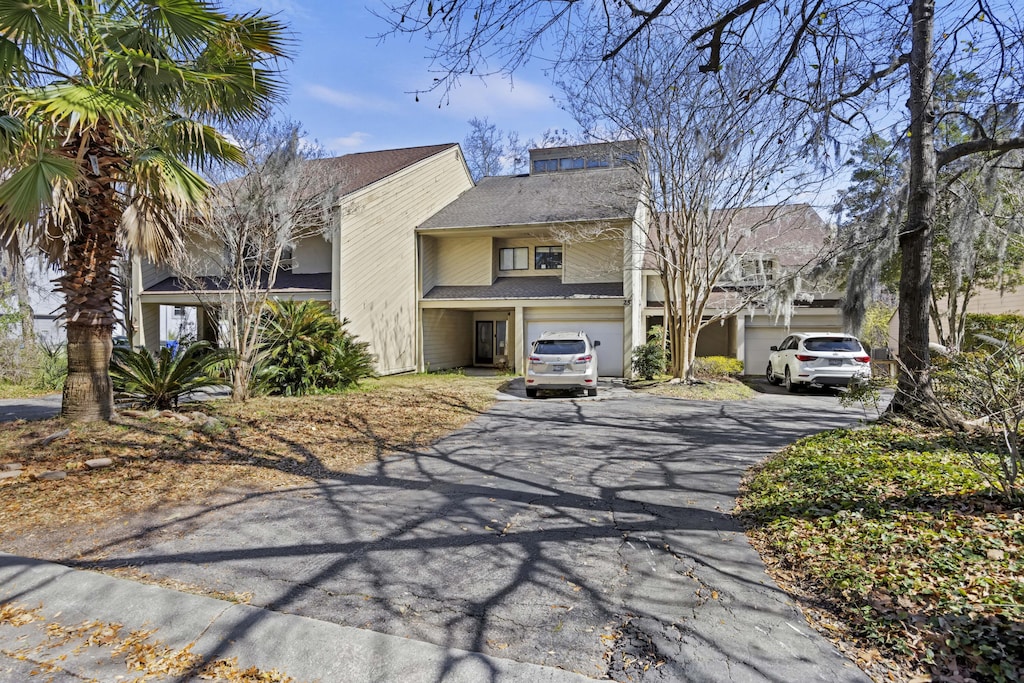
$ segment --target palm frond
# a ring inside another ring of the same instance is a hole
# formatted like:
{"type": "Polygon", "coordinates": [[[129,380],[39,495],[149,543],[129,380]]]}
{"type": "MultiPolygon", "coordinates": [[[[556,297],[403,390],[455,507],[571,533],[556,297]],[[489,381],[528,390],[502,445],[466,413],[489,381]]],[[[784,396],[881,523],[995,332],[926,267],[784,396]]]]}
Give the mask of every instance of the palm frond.
{"type": "Polygon", "coordinates": [[[238,55],[230,59],[224,58],[216,65],[216,69],[209,68],[196,76],[195,81],[188,90],[182,93],[185,104],[198,113],[208,115],[232,123],[263,116],[271,105],[282,100],[285,92],[285,83],[275,70],[258,68],[245,56],[238,55]]]}
{"type": "Polygon", "coordinates": [[[29,115],[42,113],[59,122],[65,122],[73,130],[83,127],[93,127],[101,118],[121,126],[126,120],[141,116],[145,108],[141,100],[131,92],[124,90],[107,89],[85,84],[58,84],[39,88],[34,88],[23,91],[14,99],[29,115]]]}
{"type": "Polygon", "coordinates": [[[208,184],[181,160],[159,149],[150,149],[137,154],[132,161],[129,172],[134,193],[122,217],[122,240],[127,247],[155,261],[164,260],[180,248],[183,228],[188,222],[189,216],[204,212],[207,206],[208,184]]]}
{"type": "Polygon", "coordinates": [[[6,156],[19,152],[24,131],[24,126],[22,121],[17,117],[7,114],[0,114],[0,155],[6,156]]]}
{"type": "Polygon", "coordinates": [[[174,117],[166,120],[158,133],[161,147],[178,156],[186,159],[192,164],[202,167],[212,163],[230,163],[239,164],[244,161],[244,153],[213,127],[194,120],[182,117],[174,117]]]}
{"type": "Polygon", "coordinates": [[[80,4],[66,0],[42,0],[34,2],[25,2],[21,0],[0,0],[0,34],[13,44],[24,60],[30,56],[35,61],[44,60],[54,64],[73,42],[72,36],[81,29],[83,20],[80,4]]]}
{"type": "Polygon", "coordinates": [[[15,75],[24,75],[28,73],[29,68],[27,58],[18,45],[5,37],[0,37],[0,76],[5,81],[9,81],[14,80],[15,75]]]}
{"type": "Polygon", "coordinates": [[[213,10],[210,4],[201,0],[144,0],[138,3],[139,19],[140,25],[162,38],[164,42],[180,46],[188,52],[198,51],[225,20],[224,15],[213,10]]]}
{"type": "Polygon", "coordinates": [[[37,223],[46,209],[53,201],[54,190],[60,180],[73,181],[77,173],[77,167],[72,160],[43,151],[33,159],[22,164],[20,168],[0,184],[0,213],[15,224],[37,223]]]}
{"type": "Polygon", "coordinates": [[[230,18],[227,27],[231,31],[225,31],[225,36],[230,36],[230,40],[254,57],[262,55],[277,58],[289,58],[289,49],[295,42],[287,38],[286,26],[269,15],[254,13],[234,16],[230,18]]]}

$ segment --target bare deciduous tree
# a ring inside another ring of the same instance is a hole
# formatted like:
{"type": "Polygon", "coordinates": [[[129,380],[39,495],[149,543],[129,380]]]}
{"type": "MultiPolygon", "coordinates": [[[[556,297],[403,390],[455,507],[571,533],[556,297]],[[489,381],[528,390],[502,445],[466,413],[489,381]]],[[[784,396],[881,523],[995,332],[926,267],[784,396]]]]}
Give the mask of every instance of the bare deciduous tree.
{"type": "Polygon", "coordinates": [[[337,183],[326,166],[321,149],[303,140],[298,123],[268,120],[233,130],[232,135],[247,155],[241,177],[219,177],[212,194],[210,218],[194,226],[186,247],[177,254],[173,264],[176,272],[210,311],[217,311],[226,328],[227,344],[235,350],[232,374],[232,400],[248,399],[261,343],[261,318],[281,271],[292,249],[302,240],[319,237],[330,239],[337,183]]]}
{"type": "Polygon", "coordinates": [[[434,64],[442,73],[437,83],[446,88],[461,74],[514,70],[532,55],[547,50],[556,63],[614,59],[631,43],[673,13],[705,18],[687,37],[704,59],[699,69],[710,76],[746,52],[760,52],[766,56],[749,74],[742,94],[752,97],[778,93],[806,109],[815,126],[811,141],[836,142],[855,125],[863,127],[900,113],[891,103],[907,103],[900,123],[910,136],[908,198],[898,240],[901,260],[899,345],[902,363],[894,410],[913,410],[923,407],[930,396],[928,330],[938,170],[970,155],[998,155],[1024,147],[1022,131],[1003,129],[1000,115],[985,120],[982,113],[1018,108],[1024,83],[1024,19],[1009,0],[806,0],[795,5],[787,0],[709,0],[695,4],[671,0],[625,0],[619,3],[573,0],[501,0],[490,2],[406,0],[387,4],[392,31],[423,32],[434,46],[434,64]],[[941,118],[936,104],[935,72],[946,69],[975,73],[982,84],[977,96],[941,116],[960,119],[972,128],[972,139],[938,149],[934,131],[941,118]],[[556,33],[562,47],[556,50],[543,40],[556,33]]]}
{"type": "Polygon", "coordinates": [[[482,119],[475,117],[469,120],[470,132],[465,139],[463,145],[463,152],[472,177],[475,182],[486,176],[502,175],[505,167],[504,160],[505,152],[504,133],[486,118],[482,119]]]}
{"type": "Polygon", "coordinates": [[[709,78],[698,72],[697,56],[683,39],[680,25],[660,25],[630,44],[595,76],[568,80],[561,85],[568,95],[568,110],[575,112],[589,131],[613,130],[617,136],[645,140],[645,171],[650,174],[649,191],[643,194],[651,220],[647,244],[639,245],[661,277],[666,335],[671,352],[671,375],[681,378],[690,376],[700,331],[728,319],[748,307],[763,306],[786,316],[795,298],[808,297],[803,278],[820,259],[825,246],[824,226],[810,208],[787,205],[814,179],[802,159],[802,140],[793,132],[801,126],[777,100],[741,96],[743,65],[732,65],[709,78]]]}

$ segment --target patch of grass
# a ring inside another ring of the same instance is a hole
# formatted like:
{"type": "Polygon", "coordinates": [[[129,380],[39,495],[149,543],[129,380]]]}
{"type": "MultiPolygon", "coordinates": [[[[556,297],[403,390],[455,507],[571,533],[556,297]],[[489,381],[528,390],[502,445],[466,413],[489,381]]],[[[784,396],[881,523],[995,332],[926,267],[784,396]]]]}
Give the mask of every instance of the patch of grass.
{"type": "Polygon", "coordinates": [[[34,398],[56,393],[54,389],[41,389],[31,385],[15,384],[4,382],[0,382],[0,399],[34,398]]]}
{"type": "Polygon", "coordinates": [[[669,376],[661,376],[651,380],[635,380],[627,384],[631,389],[649,394],[691,400],[707,400],[711,401],[744,400],[754,398],[758,394],[749,387],[741,382],[730,378],[720,378],[713,380],[704,380],[693,383],[682,382],[676,383],[669,383],[669,376]]]}
{"type": "Polygon", "coordinates": [[[493,403],[500,378],[410,375],[370,380],[348,393],[324,396],[255,398],[243,404],[212,402],[181,407],[180,411],[200,411],[216,419],[216,428],[205,428],[201,420],[189,422],[182,414],[151,412],[133,418],[123,414],[110,424],[66,424],[59,419],[31,422],[0,423],[0,460],[23,463],[24,475],[0,481],[0,548],[46,557],[70,551],[56,546],[46,532],[65,533],[66,525],[128,524],[134,513],[187,502],[201,504],[223,487],[265,489],[303,484],[310,480],[346,472],[393,454],[416,452],[473,419],[493,403]],[[47,470],[65,470],[69,476],[59,481],[37,481],[31,476],[47,470]],[[88,459],[113,457],[114,466],[90,470],[83,464],[88,459]],[[71,433],[44,446],[39,441],[64,429],[71,433]]]}
{"type": "Polygon", "coordinates": [[[921,434],[890,426],[878,426],[864,430],[837,430],[805,439],[779,453],[753,474],[738,507],[752,539],[781,583],[818,597],[840,619],[847,636],[897,662],[905,680],[922,673],[944,680],[1020,681],[1024,675],[1024,511],[990,496],[981,477],[973,470],[966,448],[983,457],[995,457],[987,443],[943,433],[921,434]]]}

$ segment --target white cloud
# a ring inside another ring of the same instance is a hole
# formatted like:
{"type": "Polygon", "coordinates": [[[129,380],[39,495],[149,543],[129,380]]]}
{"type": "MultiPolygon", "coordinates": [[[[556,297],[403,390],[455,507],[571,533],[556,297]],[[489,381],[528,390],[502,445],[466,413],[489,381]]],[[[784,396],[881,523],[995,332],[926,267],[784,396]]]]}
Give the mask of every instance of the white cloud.
{"type": "MultiPolygon", "coordinates": [[[[486,79],[471,77],[462,81],[460,85],[449,94],[448,102],[442,103],[441,111],[463,119],[475,116],[485,116],[492,117],[517,113],[540,112],[556,108],[551,99],[551,90],[522,78],[516,78],[512,81],[496,78],[486,79]]],[[[420,95],[421,100],[429,101],[433,94],[420,95]]]]}
{"type": "Polygon", "coordinates": [[[339,153],[349,153],[359,151],[373,137],[371,134],[359,131],[355,131],[347,135],[326,140],[323,144],[326,149],[332,152],[339,153]]]}
{"type": "Polygon", "coordinates": [[[363,112],[372,111],[390,111],[394,109],[393,103],[383,98],[338,90],[322,85],[313,83],[304,85],[303,89],[310,96],[319,101],[344,110],[363,112]]]}

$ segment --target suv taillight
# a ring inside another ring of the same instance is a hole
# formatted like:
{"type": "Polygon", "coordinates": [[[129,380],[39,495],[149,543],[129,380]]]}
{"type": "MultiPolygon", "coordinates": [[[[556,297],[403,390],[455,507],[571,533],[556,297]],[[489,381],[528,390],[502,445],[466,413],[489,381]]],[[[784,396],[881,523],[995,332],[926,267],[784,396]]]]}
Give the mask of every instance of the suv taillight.
{"type": "Polygon", "coordinates": [[[809,361],[818,359],[817,356],[804,354],[796,354],[795,356],[796,360],[803,362],[809,361]]]}
{"type": "Polygon", "coordinates": [[[869,363],[871,359],[870,356],[866,355],[864,356],[858,356],[853,359],[857,362],[864,363],[869,363]]]}
{"type": "Polygon", "coordinates": [[[530,356],[529,359],[530,362],[540,362],[541,360],[539,357],[535,356],[530,356]]]}
{"type": "Polygon", "coordinates": [[[581,364],[590,362],[593,357],[589,354],[587,355],[581,356],[575,360],[575,364],[581,364]]]}

